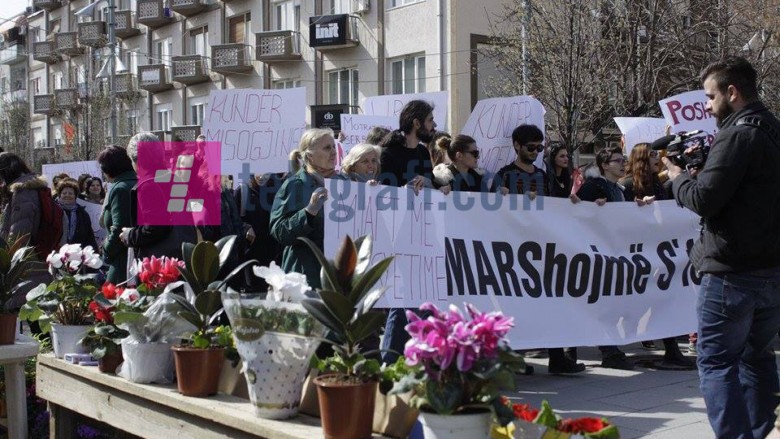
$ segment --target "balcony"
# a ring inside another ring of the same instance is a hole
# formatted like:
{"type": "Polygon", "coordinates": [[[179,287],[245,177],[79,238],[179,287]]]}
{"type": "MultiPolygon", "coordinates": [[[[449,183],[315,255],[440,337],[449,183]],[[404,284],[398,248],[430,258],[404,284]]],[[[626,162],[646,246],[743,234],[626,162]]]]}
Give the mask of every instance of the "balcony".
{"type": "Polygon", "coordinates": [[[54,95],[50,94],[45,95],[35,95],[33,105],[33,113],[39,114],[52,115],[57,114],[59,111],[58,107],[55,104],[55,100],[54,95]]]}
{"type": "Polygon", "coordinates": [[[139,66],[138,71],[139,71],[138,76],[139,80],[138,87],[153,93],[160,92],[172,89],[174,87],[173,83],[169,80],[167,68],[164,64],[155,64],[153,65],[139,66]]]}
{"type": "Polygon", "coordinates": [[[136,75],[131,73],[123,73],[115,75],[115,82],[114,93],[117,98],[122,99],[128,99],[133,98],[139,95],[139,91],[137,90],[136,79],[136,75]]]}
{"type": "Polygon", "coordinates": [[[160,27],[173,22],[172,13],[169,8],[163,6],[163,0],[138,0],[137,5],[137,22],[153,29],[160,27]]]}
{"type": "Polygon", "coordinates": [[[204,0],[172,0],[172,4],[171,9],[175,12],[182,15],[186,16],[190,16],[195,15],[203,11],[209,7],[204,0]]]}
{"type": "Polygon", "coordinates": [[[56,105],[59,109],[64,110],[74,110],[80,108],[79,99],[79,92],[77,88],[71,88],[67,89],[63,89],[55,90],[55,97],[56,105]]]}
{"type": "Polygon", "coordinates": [[[85,49],[79,45],[78,32],[60,32],[55,35],[56,49],[57,53],[72,56],[83,54],[85,49]]]}
{"type": "Polygon", "coordinates": [[[80,45],[96,48],[104,47],[107,43],[107,26],[105,22],[99,21],[94,21],[90,22],[78,23],[78,41],[80,45]]]}
{"type": "Polygon", "coordinates": [[[309,42],[310,46],[322,51],[353,47],[359,45],[358,32],[358,17],[345,14],[316,16],[310,17],[309,34],[309,42]]]}
{"type": "Polygon", "coordinates": [[[33,0],[33,6],[49,11],[53,10],[62,6],[62,0],[33,0]]]}
{"type": "Polygon", "coordinates": [[[170,131],[158,130],[154,131],[151,131],[152,134],[156,135],[161,142],[170,142],[171,140],[170,131]]]}
{"type": "Polygon", "coordinates": [[[185,126],[171,127],[171,141],[176,142],[194,142],[201,133],[201,127],[197,125],[192,125],[190,126],[185,126]]]}
{"type": "Polygon", "coordinates": [[[7,65],[11,65],[27,61],[27,52],[24,45],[16,44],[3,48],[0,52],[0,64],[7,65]]]}
{"type": "Polygon", "coordinates": [[[253,69],[251,58],[249,51],[250,47],[243,44],[227,44],[223,45],[211,46],[211,70],[225,75],[235,73],[249,72],[253,69]]]}
{"type": "Polygon", "coordinates": [[[60,59],[59,55],[56,53],[55,49],[56,47],[54,42],[50,41],[46,41],[42,42],[38,42],[34,43],[33,48],[33,59],[49,64],[57,63],[60,59]]]}
{"type": "Polygon", "coordinates": [[[27,90],[23,89],[18,90],[6,92],[2,94],[2,98],[4,102],[21,104],[26,102],[28,99],[27,90]]]}
{"type": "Polygon", "coordinates": [[[115,24],[115,35],[120,38],[125,39],[141,34],[141,31],[137,24],[132,11],[128,10],[114,12],[115,24]]]}
{"type": "Polygon", "coordinates": [[[172,57],[173,67],[173,81],[188,85],[209,81],[210,79],[207,69],[207,62],[204,56],[198,55],[189,55],[185,56],[176,56],[172,57]]]}
{"type": "Polygon", "coordinates": [[[262,32],[256,34],[256,59],[267,63],[271,63],[277,61],[285,61],[298,60],[302,59],[300,48],[300,35],[298,32],[287,30],[280,31],[262,32]]]}

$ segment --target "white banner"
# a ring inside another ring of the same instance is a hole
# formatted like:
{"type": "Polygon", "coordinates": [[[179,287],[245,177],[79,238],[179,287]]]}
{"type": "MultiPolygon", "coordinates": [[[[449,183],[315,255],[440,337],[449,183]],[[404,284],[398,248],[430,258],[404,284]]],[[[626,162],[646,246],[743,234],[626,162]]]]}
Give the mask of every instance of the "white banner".
{"type": "Polygon", "coordinates": [[[403,108],[409,101],[416,100],[422,100],[433,104],[434,108],[433,112],[434,116],[434,120],[437,125],[437,130],[447,131],[447,124],[449,91],[440,91],[434,92],[408,94],[386,95],[367,97],[362,104],[362,110],[365,115],[386,116],[391,116],[396,119],[395,124],[398,125],[398,118],[403,108]]]}
{"type": "Polygon", "coordinates": [[[707,133],[707,143],[711,144],[718,130],[715,117],[705,110],[705,106],[707,99],[704,90],[696,90],[679,94],[659,101],[662,113],[666,122],[671,128],[671,133],[677,133],[697,130],[701,130],[707,133]]]}
{"type": "Polygon", "coordinates": [[[671,200],[640,207],[633,203],[610,203],[601,207],[585,202],[574,205],[567,199],[538,197],[534,202],[523,196],[454,192],[446,196],[437,191],[425,190],[416,198],[410,189],[368,185],[335,180],[328,182],[332,202],[326,203],[325,254],[334,255],[342,237],[371,234],[375,241],[373,262],[392,254],[396,259],[379,283],[390,286],[381,306],[414,307],[429,301],[441,306],[469,302],[484,310],[498,309],[514,317],[516,329],[510,333],[512,347],[521,348],[621,344],[694,332],[697,274],[688,261],[686,250],[698,235],[698,218],[686,209],[681,209],[671,200]]]}
{"type": "Polygon", "coordinates": [[[614,119],[617,125],[624,137],[625,153],[628,156],[635,145],[641,143],[650,143],[664,136],[667,124],[664,118],[633,117],[615,117],[614,119]]]}
{"type": "Polygon", "coordinates": [[[366,142],[366,138],[371,129],[377,126],[384,127],[391,131],[398,128],[398,116],[382,116],[349,114],[341,114],[341,132],[345,138],[341,142],[345,155],[355,145],[366,142]]]}
{"type": "Polygon", "coordinates": [[[207,141],[221,141],[221,174],[239,176],[251,173],[286,172],[289,168],[288,161],[289,153],[297,147],[301,136],[306,128],[305,113],[306,109],[305,88],[267,90],[245,89],[215,90],[210,93],[203,131],[207,141]]]}
{"type": "Polygon", "coordinates": [[[86,211],[90,218],[92,229],[99,247],[100,247],[107,234],[107,230],[100,226],[100,217],[103,211],[103,205],[92,203],[81,199],[77,199],[77,203],[85,208],[86,211]]]}
{"type": "MultiPolygon", "coordinates": [[[[476,104],[461,133],[470,136],[475,139],[480,151],[479,166],[490,172],[495,172],[516,159],[511,136],[514,129],[520,125],[525,124],[535,125],[545,132],[544,119],[545,110],[542,104],[534,98],[529,96],[516,96],[503,98],[492,98],[481,100],[476,104]]],[[[544,169],[543,154],[539,153],[535,166],[544,169]]]]}
{"type": "Polygon", "coordinates": [[[77,180],[81,174],[88,174],[94,177],[98,177],[102,179],[102,172],[96,160],[71,162],[52,164],[42,164],[42,174],[50,185],[51,184],[53,177],[61,173],[66,173],[72,178],[77,180]]]}

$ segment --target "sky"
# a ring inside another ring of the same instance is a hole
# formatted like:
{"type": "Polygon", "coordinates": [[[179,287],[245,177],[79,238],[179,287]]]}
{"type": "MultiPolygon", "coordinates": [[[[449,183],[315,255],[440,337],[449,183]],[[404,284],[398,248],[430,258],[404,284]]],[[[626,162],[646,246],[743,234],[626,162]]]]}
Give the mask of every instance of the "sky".
{"type": "Polygon", "coordinates": [[[27,6],[31,3],[30,0],[0,0],[2,6],[0,9],[0,17],[6,19],[10,18],[23,12],[27,6]]]}

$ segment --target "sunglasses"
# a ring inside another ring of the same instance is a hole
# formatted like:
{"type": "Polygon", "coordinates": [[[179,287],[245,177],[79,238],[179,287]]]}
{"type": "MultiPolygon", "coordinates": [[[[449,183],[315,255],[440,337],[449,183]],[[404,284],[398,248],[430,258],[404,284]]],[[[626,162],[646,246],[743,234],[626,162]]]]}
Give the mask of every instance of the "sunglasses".
{"type": "Polygon", "coordinates": [[[544,150],[544,146],[543,145],[539,145],[529,144],[530,145],[525,145],[525,146],[529,153],[530,152],[541,152],[544,150]]]}
{"type": "Polygon", "coordinates": [[[475,159],[479,159],[480,153],[480,151],[478,150],[474,150],[470,151],[464,151],[464,153],[467,153],[472,155],[475,159]]]}

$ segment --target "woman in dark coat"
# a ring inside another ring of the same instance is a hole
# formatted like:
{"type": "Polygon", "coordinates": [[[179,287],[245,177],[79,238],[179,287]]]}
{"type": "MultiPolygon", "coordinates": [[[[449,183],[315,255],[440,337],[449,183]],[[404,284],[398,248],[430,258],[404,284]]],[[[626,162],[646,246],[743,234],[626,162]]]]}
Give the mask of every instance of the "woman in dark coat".
{"type": "Polygon", "coordinates": [[[57,202],[63,210],[64,215],[63,236],[61,244],[79,244],[83,247],[90,246],[96,251],[98,251],[97,244],[94,234],[90,217],[85,208],[77,203],[78,186],[77,182],[71,179],[61,180],[56,190],[57,198],[57,202]]]}
{"type": "Polygon", "coordinates": [[[125,149],[114,145],[110,145],[100,152],[97,159],[102,171],[113,185],[108,195],[103,215],[103,223],[108,232],[107,236],[103,244],[103,255],[104,261],[108,266],[107,281],[116,284],[123,282],[127,279],[128,247],[119,239],[123,228],[133,226],[131,192],[137,183],[137,175],[133,168],[132,163],[125,149]]]}

